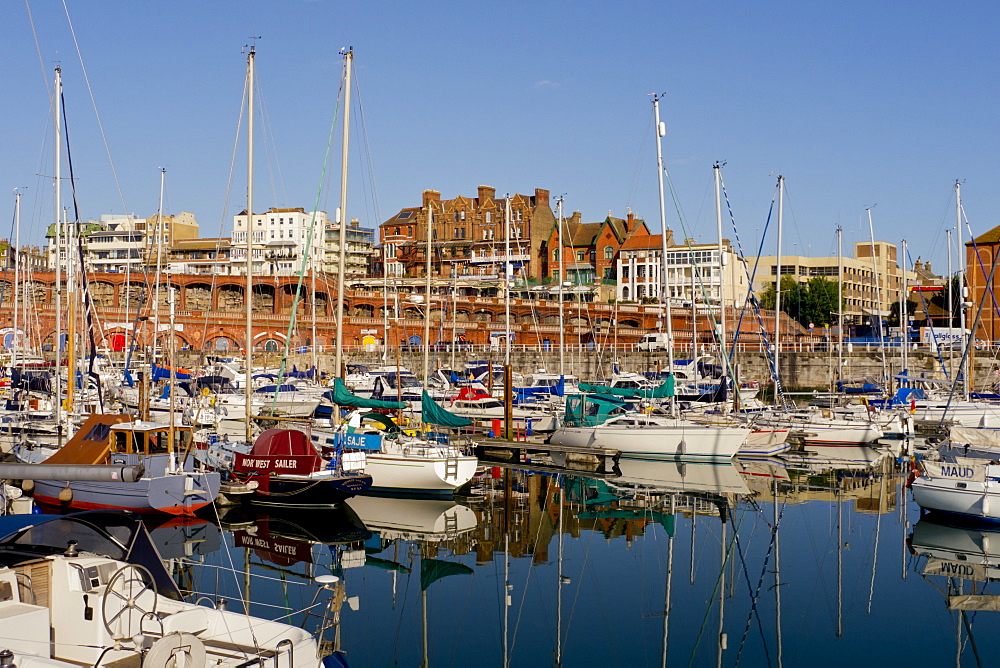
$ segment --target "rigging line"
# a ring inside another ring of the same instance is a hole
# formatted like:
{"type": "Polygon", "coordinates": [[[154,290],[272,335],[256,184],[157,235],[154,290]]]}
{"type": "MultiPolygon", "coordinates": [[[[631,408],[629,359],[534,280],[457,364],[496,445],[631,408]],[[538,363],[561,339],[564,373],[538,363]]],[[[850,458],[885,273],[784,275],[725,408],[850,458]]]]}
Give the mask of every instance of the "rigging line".
{"type": "MultiPolygon", "coordinates": [[[[936,337],[934,330],[933,320],[930,314],[928,301],[922,290],[919,294],[924,313],[927,317],[929,324],[930,333],[932,341],[936,341],[936,337]]],[[[941,350],[941,346],[935,346],[935,352],[937,360],[941,367],[941,370],[946,380],[951,380],[948,366],[945,362],[941,350]]],[[[911,262],[911,267],[914,263],[912,257],[907,250],[907,255],[911,262]]],[[[920,261],[920,256],[918,256],[916,261],[920,261]]]]}
{"type": "MultiPolygon", "coordinates": [[[[516,643],[516,639],[525,601],[527,596],[529,582],[531,578],[532,571],[535,567],[534,560],[529,565],[522,591],[521,601],[518,608],[518,611],[513,630],[511,634],[510,645],[510,652],[513,653],[516,643]]],[[[536,526],[536,531],[534,540],[534,544],[538,546],[542,526],[542,522],[538,522],[536,526]]]]}
{"type": "Polygon", "coordinates": [[[632,177],[627,196],[625,201],[629,203],[629,206],[633,205],[635,200],[635,195],[638,189],[638,184],[640,175],[643,169],[643,164],[647,143],[647,139],[654,121],[654,110],[651,109],[647,117],[647,123],[640,136],[639,150],[633,170],[632,177]]]}
{"type": "Polygon", "coordinates": [[[62,2],[68,25],[80,64],[87,90],[93,106],[100,133],[107,155],[112,173],[123,207],[123,211],[130,211],[125,202],[124,195],[111,153],[107,138],[89,79],[75,31],[66,0],[62,0],[62,2]]]}
{"type": "Polygon", "coordinates": [[[584,554],[583,564],[581,566],[581,573],[574,598],[571,607],[569,617],[567,621],[565,630],[564,637],[568,639],[573,619],[575,615],[577,604],[582,586],[582,576],[585,569],[589,562],[591,554],[591,549],[596,536],[598,532],[589,532],[590,534],[584,554]]]}
{"type": "MultiPolygon", "coordinates": [[[[245,108],[247,87],[249,82],[245,78],[244,89],[241,99],[229,171],[227,183],[219,226],[219,235],[216,247],[216,258],[222,254],[222,234],[227,224],[227,213],[231,197],[240,136],[242,129],[245,108]]],[[[201,338],[203,352],[205,348],[211,310],[211,302],[209,308],[205,309],[205,316],[202,327],[201,338]]],[[[218,283],[219,275],[213,271],[210,286],[209,297],[214,294],[218,283]]]]}
{"type": "Polygon", "coordinates": [[[368,181],[361,180],[363,187],[371,186],[371,192],[366,194],[370,195],[373,216],[373,220],[381,220],[378,192],[375,177],[373,155],[368,133],[358,78],[358,71],[355,67],[352,71],[354,80],[354,89],[356,94],[359,123],[358,131],[363,139],[361,143],[364,148],[364,154],[367,160],[362,164],[366,164],[368,173],[368,181]]]}
{"type": "MultiPolygon", "coordinates": [[[[984,278],[987,278],[987,272],[983,261],[982,256],[979,252],[979,247],[974,238],[970,240],[973,246],[974,253],[977,259],[977,263],[984,278]]],[[[989,294],[992,302],[994,313],[1000,313],[1000,305],[999,307],[994,293],[994,289],[992,284],[987,284],[985,287],[989,294]]],[[[970,338],[975,339],[975,332],[970,332],[970,338]]]]}
{"type": "MultiPolygon", "coordinates": [[[[81,235],[76,233],[75,237],[79,251],[78,255],[80,266],[80,282],[85,312],[85,319],[90,349],[88,375],[97,378],[94,366],[96,355],[96,345],[93,329],[92,305],[89,287],[89,280],[83,258],[83,244],[81,235]]],[[[67,162],[74,213],[74,227],[79,231],[80,217],[73,162],[70,146],[68,122],[64,95],[61,94],[61,105],[67,162]]],[[[102,385],[99,381],[97,385],[98,403],[102,411],[104,403],[102,385]]],[[[68,383],[76,384],[76,374],[75,369],[68,369],[68,383]]],[[[71,249],[67,249],[67,266],[71,261],[71,249]]],[[[57,227],[56,234],[60,235],[64,232],[57,227]]],[[[72,390],[68,389],[70,396],[72,396],[72,390]]]]}
{"type": "MultiPolygon", "coordinates": [[[[951,407],[958,384],[958,374],[955,380],[951,386],[945,409],[943,413],[939,427],[943,427],[947,414],[951,407]]],[[[976,311],[976,315],[970,331],[975,331],[981,322],[983,307],[989,293],[984,291],[979,307],[976,311]]],[[[987,284],[992,284],[995,275],[1000,254],[996,254],[993,258],[991,270],[987,279],[987,284]]],[[[963,352],[959,367],[961,369],[966,369],[971,345],[967,345],[963,347],[963,352]]],[[[969,375],[966,371],[962,375],[969,375]]],[[[965,384],[968,385],[968,379],[965,384]]]]}
{"type": "MultiPolygon", "coordinates": [[[[725,550],[725,555],[724,559],[720,565],[720,569],[715,581],[710,599],[713,603],[706,607],[701,626],[693,644],[691,656],[687,666],[693,665],[698,646],[703,635],[708,622],[708,618],[711,611],[714,607],[714,601],[720,590],[722,578],[734,547],[739,530],[746,516],[746,508],[741,514],[739,521],[733,528],[733,536],[729,539],[729,543],[725,550]]],[[[692,505],[692,522],[694,518],[695,509],[692,505]]],[[[692,544],[692,550],[695,548],[692,544]]]]}
{"type": "MultiPolygon", "coordinates": [[[[734,666],[738,666],[745,644],[749,630],[751,620],[755,614],[758,620],[758,626],[768,663],[771,666],[770,654],[767,648],[767,643],[757,607],[758,601],[764,578],[767,572],[767,567],[773,552],[775,551],[777,531],[783,517],[785,506],[783,505],[779,514],[778,520],[771,528],[771,536],[762,566],[756,589],[751,592],[751,607],[748,613],[748,617],[734,666]]],[[[749,577],[745,570],[745,558],[744,562],[744,573],[749,591],[750,586],[749,577]]],[[[772,502],[777,503],[777,497],[772,502]]]]}
{"type": "Polygon", "coordinates": [[[259,75],[254,82],[254,88],[259,111],[259,116],[263,130],[263,146],[266,157],[265,162],[272,192],[273,202],[289,202],[277,151],[277,143],[274,138],[273,129],[265,104],[265,98],[262,90],[259,75]]]}
{"type": "MultiPolygon", "coordinates": [[[[775,396],[780,398],[784,407],[788,405],[780,380],[774,357],[774,352],[768,330],[763,321],[759,301],[752,291],[748,290],[744,305],[740,311],[740,316],[734,329],[734,340],[731,354],[735,354],[736,338],[741,330],[744,316],[749,305],[756,318],[759,329],[760,341],[763,345],[772,380],[775,385],[775,396]]],[[[778,192],[777,185],[773,195],[764,227],[757,249],[757,253],[752,272],[749,268],[736,225],[730,201],[723,185],[722,189],[725,196],[738,249],[738,255],[748,281],[748,287],[753,285],[759,265],[767,230],[771,221],[778,192]]],[[[776,312],[775,319],[779,317],[776,312]]]]}
{"type": "Polygon", "coordinates": [[[30,6],[29,0],[25,0],[25,7],[29,21],[37,55],[38,55],[40,68],[42,72],[42,76],[48,96],[51,96],[51,88],[50,90],[44,63],[44,59],[41,51],[36,28],[30,6]]]}

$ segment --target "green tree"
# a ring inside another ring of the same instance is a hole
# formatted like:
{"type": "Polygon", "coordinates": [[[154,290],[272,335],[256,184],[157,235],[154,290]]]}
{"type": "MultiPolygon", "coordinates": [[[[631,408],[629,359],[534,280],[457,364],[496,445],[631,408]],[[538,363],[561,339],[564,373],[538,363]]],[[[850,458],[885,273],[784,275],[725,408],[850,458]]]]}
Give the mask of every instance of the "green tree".
{"type": "MultiPolygon", "coordinates": [[[[783,275],[781,279],[782,296],[781,301],[781,310],[806,327],[811,323],[817,326],[830,325],[835,321],[838,307],[836,282],[820,277],[812,277],[806,284],[800,284],[791,275],[783,275]]],[[[776,302],[775,284],[771,284],[762,292],[759,299],[761,307],[767,309],[774,309],[776,302]]]]}

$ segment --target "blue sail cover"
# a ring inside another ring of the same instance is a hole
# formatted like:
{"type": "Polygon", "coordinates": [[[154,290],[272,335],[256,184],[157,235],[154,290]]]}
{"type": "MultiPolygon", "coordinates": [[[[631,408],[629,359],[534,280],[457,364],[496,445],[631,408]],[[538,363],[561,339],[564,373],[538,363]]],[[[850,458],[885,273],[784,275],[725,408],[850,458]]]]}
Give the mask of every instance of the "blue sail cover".
{"type": "Polygon", "coordinates": [[[432,399],[425,389],[422,394],[422,420],[424,423],[456,428],[472,426],[473,421],[467,418],[453,414],[440,406],[432,399]]]}
{"type": "MultiPolygon", "coordinates": [[[[171,369],[168,367],[164,367],[156,364],[152,364],[151,369],[151,380],[156,381],[156,380],[167,379],[171,377],[171,369]]],[[[190,379],[192,374],[188,371],[183,369],[174,369],[174,377],[178,379],[190,379]]]]}

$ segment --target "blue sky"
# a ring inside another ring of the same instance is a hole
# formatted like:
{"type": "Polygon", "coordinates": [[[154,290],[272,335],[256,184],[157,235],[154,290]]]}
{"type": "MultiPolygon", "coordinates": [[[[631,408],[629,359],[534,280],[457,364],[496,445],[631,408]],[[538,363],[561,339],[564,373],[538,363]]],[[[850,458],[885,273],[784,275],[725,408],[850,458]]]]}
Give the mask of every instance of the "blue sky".
{"type": "MultiPolygon", "coordinates": [[[[437,189],[443,197],[474,196],[480,183],[496,187],[499,194],[548,189],[589,222],[633,210],[659,230],[650,93],[665,93],[660,113],[668,128],[664,152],[689,234],[707,241],[715,237],[710,165],[727,160],[723,174],[745,248],[757,244],[779,173],[787,178],[785,254],[828,255],[836,251],[835,226],[843,225],[845,246],[868,238],[864,207],[872,205],[876,237],[897,243],[907,238],[911,256],[934,260],[935,270],[945,271],[945,229],[954,226],[953,183],[959,178],[972,231],[979,235],[997,224],[990,212],[1000,186],[996,108],[998,6],[994,3],[783,2],[459,3],[365,2],[85,2],[66,0],[80,52],[79,56],[61,0],[10,1],[0,4],[0,57],[5,64],[4,160],[0,161],[0,182],[8,191],[25,186],[23,237],[37,241],[52,216],[51,181],[52,145],[48,92],[56,62],[62,65],[81,215],[87,219],[111,212],[156,213],[159,166],[167,167],[166,213],[194,212],[205,237],[231,233],[232,215],[245,206],[245,145],[235,146],[245,65],[241,48],[256,34],[259,89],[266,114],[258,126],[255,208],[314,205],[342,70],[339,48],[353,45],[364,129],[355,106],[348,214],[373,227],[402,207],[419,204],[422,189],[437,189]],[[81,55],[110,151],[110,161],[81,68],[81,55]]],[[[339,199],[339,153],[335,151],[319,205],[331,212],[339,199]]],[[[668,202],[668,224],[682,237],[674,206],[668,202]]]]}

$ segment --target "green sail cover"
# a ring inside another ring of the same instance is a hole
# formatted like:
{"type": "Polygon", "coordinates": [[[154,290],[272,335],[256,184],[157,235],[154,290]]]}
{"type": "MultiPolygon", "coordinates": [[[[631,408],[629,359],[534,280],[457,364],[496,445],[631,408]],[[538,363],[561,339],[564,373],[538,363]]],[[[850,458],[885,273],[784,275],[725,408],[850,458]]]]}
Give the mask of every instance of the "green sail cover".
{"type": "Polygon", "coordinates": [[[356,395],[351,392],[340,378],[335,378],[334,382],[333,397],[333,402],[340,406],[345,406],[354,408],[385,409],[402,409],[406,407],[406,402],[391,401],[363,398],[356,395]]]}
{"type": "Polygon", "coordinates": [[[675,377],[671,374],[661,385],[651,390],[636,388],[615,388],[584,383],[579,383],[579,387],[582,392],[604,394],[636,399],[649,398],[655,399],[672,397],[675,396],[675,377]]]}
{"type": "Polygon", "coordinates": [[[465,564],[434,559],[425,558],[421,560],[421,589],[426,590],[431,584],[440,579],[452,575],[471,574],[475,571],[465,564]]]}
{"type": "Polygon", "coordinates": [[[459,427],[467,427],[472,425],[473,421],[467,418],[453,414],[440,406],[430,397],[425,389],[422,394],[422,420],[424,423],[456,428],[459,427]]]}

